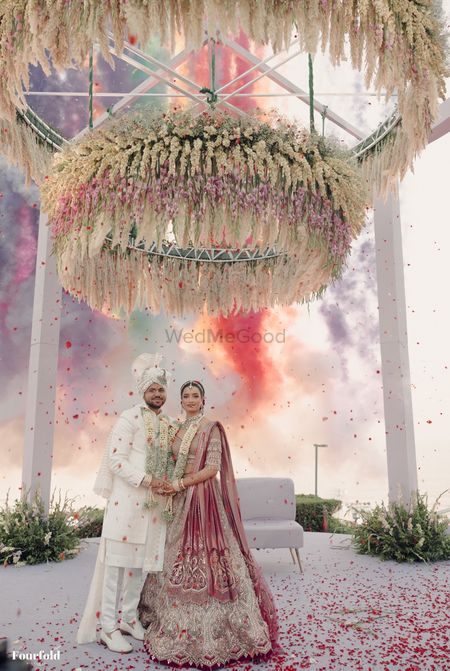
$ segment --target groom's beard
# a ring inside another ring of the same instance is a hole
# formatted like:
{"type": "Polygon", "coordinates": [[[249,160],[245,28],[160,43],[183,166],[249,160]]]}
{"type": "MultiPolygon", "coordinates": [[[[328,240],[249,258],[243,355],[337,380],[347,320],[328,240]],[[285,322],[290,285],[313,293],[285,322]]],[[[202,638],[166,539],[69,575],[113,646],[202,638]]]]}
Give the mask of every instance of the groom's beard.
{"type": "Polygon", "coordinates": [[[153,403],[155,402],[147,402],[146,400],[146,404],[148,408],[156,412],[160,410],[163,406],[165,402],[166,401],[159,402],[153,403]]]}

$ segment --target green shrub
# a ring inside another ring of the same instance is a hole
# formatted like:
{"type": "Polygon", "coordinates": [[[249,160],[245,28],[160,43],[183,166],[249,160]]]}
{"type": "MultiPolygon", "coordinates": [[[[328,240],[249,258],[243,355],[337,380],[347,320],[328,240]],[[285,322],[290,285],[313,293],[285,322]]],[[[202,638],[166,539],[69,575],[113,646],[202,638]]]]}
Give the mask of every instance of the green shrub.
{"type": "Polygon", "coordinates": [[[101,537],[104,513],[104,509],[92,506],[85,506],[73,513],[71,521],[74,527],[76,535],[81,539],[84,538],[101,537]]]}
{"type": "Polygon", "coordinates": [[[353,534],[356,523],[348,521],[334,518],[335,517],[328,517],[328,533],[347,534],[353,534]]]}
{"type": "Polygon", "coordinates": [[[72,557],[79,552],[79,541],[73,526],[69,523],[69,518],[72,513],[71,502],[67,497],[61,502],[61,496],[56,500],[54,494],[51,499],[49,515],[45,514],[43,501],[37,493],[30,502],[24,499],[16,500],[10,506],[8,497],[4,507],[0,509],[0,559],[4,565],[11,564],[18,566],[26,564],[36,564],[52,561],[61,561],[72,557]]]}
{"type": "Polygon", "coordinates": [[[314,495],[306,495],[300,494],[296,496],[296,521],[303,526],[304,531],[327,531],[328,523],[333,514],[339,510],[342,504],[341,500],[333,499],[323,499],[314,495]]]}
{"type": "Polygon", "coordinates": [[[433,561],[450,559],[450,537],[447,533],[448,519],[438,514],[435,510],[439,496],[430,511],[428,507],[427,496],[416,493],[407,509],[402,502],[395,502],[386,507],[383,503],[370,512],[354,508],[355,512],[361,517],[362,522],[355,527],[352,542],[358,553],[378,556],[384,560],[393,559],[398,562],[433,561]]]}

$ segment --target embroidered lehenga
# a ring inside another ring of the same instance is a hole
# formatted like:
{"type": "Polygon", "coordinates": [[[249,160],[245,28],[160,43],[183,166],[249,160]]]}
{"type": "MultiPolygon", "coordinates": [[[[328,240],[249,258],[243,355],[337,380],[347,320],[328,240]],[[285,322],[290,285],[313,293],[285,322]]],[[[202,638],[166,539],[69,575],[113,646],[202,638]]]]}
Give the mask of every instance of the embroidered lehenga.
{"type": "MultiPolygon", "coordinates": [[[[185,473],[195,473],[207,466],[220,468],[220,481],[215,477],[193,486],[175,496],[173,502],[173,520],[168,528],[163,573],[149,574],[143,588],[138,609],[142,624],[147,630],[144,642],[147,652],[156,660],[183,666],[210,668],[246,658],[257,658],[266,655],[276,648],[278,629],[276,612],[271,594],[259,568],[252,557],[245,536],[240,515],[236,485],[225,431],[220,423],[202,420],[189,448],[185,473]]],[[[177,436],[172,445],[175,459],[180,449],[180,440],[177,436]]]]}

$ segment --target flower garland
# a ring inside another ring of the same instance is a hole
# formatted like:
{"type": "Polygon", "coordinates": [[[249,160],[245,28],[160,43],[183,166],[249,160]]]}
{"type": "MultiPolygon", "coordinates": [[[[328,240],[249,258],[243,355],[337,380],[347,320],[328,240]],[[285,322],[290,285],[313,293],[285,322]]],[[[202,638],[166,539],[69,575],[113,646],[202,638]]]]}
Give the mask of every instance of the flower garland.
{"type": "MultiPolygon", "coordinates": [[[[196,420],[190,423],[186,429],[182,439],[174,468],[170,476],[170,480],[178,479],[184,475],[186,465],[191,444],[198,430],[201,421],[203,417],[202,413],[196,420]]],[[[182,424],[180,428],[184,428],[182,424]]]]}
{"type": "MultiPolygon", "coordinates": [[[[172,463],[172,468],[169,468],[169,478],[171,481],[180,479],[184,474],[188,458],[190,447],[200,425],[203,415],[201,414],[197,421],[190,423],[185,432],[181,441],[180,447],[175,464],[172,463]]],[[[173,496],[169,496],[166,505],[163,516],[166,521],[171,522],[174,518],[172,504],[173,496]]]]}
{"type": "MultiPolygon", "coordinates": [[[[113,32],[117,54],[122,52],[127,29],[143,45],[155,31],[159,31],[163,42],[169,39],[173,44],[178,32],[182,31],[188,44],[198,47],[204,42],[205,28],[214,35],[218,25],[224,34],[238,32],[240,26],[255,43],[271,43],[275,51],[289,46],[294,30],[301,47],[310,53],[328,47],[332,64],[336,66],[346,58],[346,46],[348,42],[352,66],[365,72],[366,86],[372,85],[388,99],[395,91],[398,95],[398,106],[405,140],[399,139],[397,149],[409,147],[398,162],[403,173],[419,151],[426,145],[433,120],[436,116],[439,97],[445,97],[445,78],[448,74],[445,29],[440,2],[435,0],[342,0],[338,3],[327,0],[310,0],[306,2],[274,2],[270,0],[171,0],[162,13],[160,0],[83,0],[2,0],[0,12],[0,116],[15,125],[16,110],[25,108],[23,88],[29,85],[29,63],[40,64],[46,73],[50,73],[50,62],[58,70],[84,64],[94,42],[98,42],[105,58],[112,64],[112,57],[108,48],[108,30],[113,32]]],[[[374,163],[383,160],[382,152],[371,155],[367,160],[374,163]]],[[[393,179],[399,176],[389,167],[388,176],[393,179]]],[[[386,175],[382,172],[380,180],[386,182],[386,175]]],[[[380,170],[375,167],[372,172],[379,175],[380,170]]]]}
{"type": "MultiPolygon", "coordinates": [[[[172,460],[171,443],[178,430],[178,426],[171,424],[165,416],[161,416],[159,422],[159,432],[155,436],[153,420],[151,413],[152,411],[142,408],[142,415],[147,438],[147,449],[145,471],[148,474],[160,479],[170,478],[172,460]],[[154,447],[155,438],[159,438],[159,448],[157,451],[154,447]]],[[[148,500],[144,507],[152,508],[156,506],[157,502],[151,488],[148,489],[148,500]]]]}

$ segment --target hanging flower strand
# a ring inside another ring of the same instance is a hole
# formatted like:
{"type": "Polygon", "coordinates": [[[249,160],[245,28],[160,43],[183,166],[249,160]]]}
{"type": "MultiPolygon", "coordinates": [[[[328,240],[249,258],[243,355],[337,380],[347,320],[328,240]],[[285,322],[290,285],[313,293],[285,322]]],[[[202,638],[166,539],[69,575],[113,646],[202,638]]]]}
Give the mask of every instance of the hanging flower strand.
{"type": "Polygon", "coordinates": [[[33,160],[38,149],[27,138],[16,116],[16,108],[24,110],[26,106],[24,91],[29,85],[29,64],[39,64],[47,75],[51,66],[60,71],[75,66],[82,67],[94,43],[99,44],[103,56],[111,65],[113,61],[109,48],[109,34],[113,35],[115,51],[121,55],[127,30],[143,47],[157,31],[163,43],[170,42],[173,47],[181,32],[187,46],[198,48],[204,43],[205,33],[214,34],[218,25],[223,35],[237,35],[241,29],[256,44],[270,44],[275,51],[288,48],[295,33],[303,51],[314,54],[320,49],[327,49],[333,66],[349,58],[353,67],[364,74],[366,83],[387,100],[396,93],[401,125],[393,140],[387,147],[388,159],[384,160],[384,151],[367,153],[364,159],[366,173],[375,179],[376,185],[385,187],[411,167],[418,152],[426,146],[433,121],[437,117],[439,98],[445,99],[445,78],[449,76],[446,25],[440,0],[341,0],[337,3],[326,0],[310,0],[306,2],[275,2],[271,0],[173,0],[161,11],[161,0],[85,0],[81,2],[74,0],[3,0],[0,4],[0,117],[7,126],[8,139],[0,138],[12,160],[18,159],[11,144],[20,141],[21,149],[20,162],[35,178],[40,179],[42,173],[33,160]]]}

